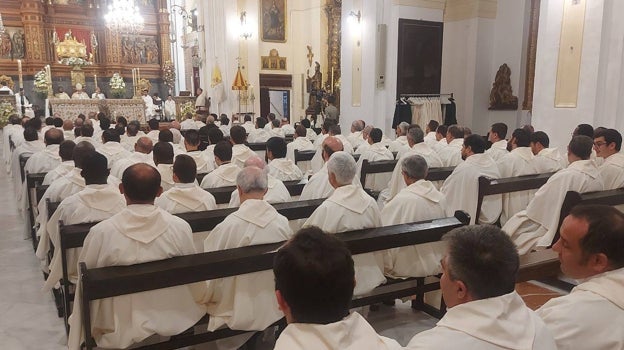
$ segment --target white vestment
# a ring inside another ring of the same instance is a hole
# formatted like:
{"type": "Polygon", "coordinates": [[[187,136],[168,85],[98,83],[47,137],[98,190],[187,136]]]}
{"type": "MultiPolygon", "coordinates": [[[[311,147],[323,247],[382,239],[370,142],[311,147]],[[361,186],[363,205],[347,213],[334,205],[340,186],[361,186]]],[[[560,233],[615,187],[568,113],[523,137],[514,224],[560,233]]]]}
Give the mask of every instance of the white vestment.
{"type": "Polygon", "coordinates": [[[42,185],[50,185],[54,181],[59,178],[64,176],[70,172],[74,167],[74,160],[64,161],[55,168],[46,174],[43,180],[42,185]]]}
{"type": "Polygon", "coordinates": [[[143,100],[145,103],[145,110],[146,116],[147,118],[151,117],[154,113],[155,106],[154,105],[152,97],[148,95],[144,96],[141,96],[143,100]]]}
{"type": "Polygon", "coordinates": [[[363,143],[367,142],[362,136],[362,131],[357,131],[350,133],[347,137],[347,139],[355,149],[359,148],[363,143]]]}
{"type": "Polygon", "coordinates": [[[507,154],[509,153],[507,149],[507,141],[505,140],[500,140],[498,141],[493,143],[490,148],[485,151],[485,154],[487,154],[493,159],[497,162],[503,157],[507,154]]]}
{"type": "Polygon", "coordinates": [[[287,326],[276,341],[274,350],[305,350],[309,349],[322,350],[397,350],[402,348],[395,340],[378,335],[369,323],[357,312],[353,312],[348,316],[337,322],[326,324],[292,323],[287,326]]]}
{"type": "MultiPolygon", "coordinates": [[[[265,271],[208,281],[206,294],[203,299],[209,315],[208,331],[213,331],[226,324],[230,329],[249,330],[263,330],[284,316],[278,308],[275,296],[275,284],[272,270],[265,271]]],[[[248,199],[242,203],[237,211],[229,215],[213,229],[204,242],[204,251],[209,252],[261,244],[274,243],[288,240],[293,234],[288,224],[288,220],[277,212],[270,204],[262,200],[248,199]]]]}
{"type": "MultiPolygon", "coordinates": [[[[59,220],[63,221],[64,225],[69,225],[90,222],[98,222],[109,218],[126,207],[126,202],[124,197],[116,186],[106,185],[88,185],[81,191],[68,197],[61,202],[47,224],[47,231],[49,240],[40,240],[36,253],[40,260],[45,260],[50,248],[50,240],[56,249],[49,265],[49,275],[43,287],[44,291],[50,291],[63,276],[60,245],[59,220]]],[[[72,283],[76,283],[78,278],[77,261],[81,248],[77,248],[65,251],[69,279],[72,283]]]]}
{"type": "Polygon", "coordinates": [[[173,187],[175,183],[173,179],[173,164],[167,164],[161,163],[156,166],[156,168],[160,174],[161,176],[161,186],[164,192],[165,191],[166,191],[173,187]]]}
{"type": "Polygon", "coordinates": [[[92,137],[82,136],[78,136],[80,137],[76,137],[74,141],[76,145],[81,142],[85,141],[90,143],[97,149],[101,144],[99,141],[92,137]]]}
{"type": "Polygon", "coordinates": [[[127,150],[131,152],[134,152],[136,143],[139,138],[146,135],[142,135],[138,134],[134,136],[129,136],[125,134],[120,136],[120,138],[122,146],[127,150]]]}
{"type": "Polygon", "coordinates": [[[436,131],[431,131],[424,136],[424,142],[428,144],[432,144],[437,142],[436,133],[436,131]]]}
{"type": "Polygon", "coordinates": [[[488,155],[484,154],[473,154],[466,159],[463,163],[459,164],[445,181],[440,190],[444,193],[447,199],[447,216],[453,216],[456,210],[465,210],[471,217],[470,224],[478,223],[483,224],[494,224],[498,219],[502,210],[502,204],[501,195],[493,195],[484,197],[479,218],[475,218],[477,208],[478,192],[478,177],[485,176],[492,178],[500,178],[500,174],[497,166],[493,159],[488,155]]]}
{"type": "Polygon", "coordinates": [[[590,278],[577,286],[567,295],[551,299],[536,312],[544,321],[553,334],[559,350],[586,349],[624,349],[624,296],[624,268],[620,268],[590,278]]]}
{"type": "Polygon", "coordinates": [[[255,128],[255,125],[250,121],[246,121],[248,122],[243,122],[245,123],[241,125],[245,130],[248,135],[252,130],[256,129],[255,128]]]}
{"type": "Polygon", "coordinates": [[[150,130],[145,136],[151,139],[154,145],[157,141],[158,143],[159,135],[160,131],[158,130],[150,130]]]}
{"type": "Polygon", "coordinates": [[[341,141],[343,145],[343,150],[348,153],[351,154],[355,153],[354,152],[354,148],[352,145],[345,136],[341,135],[334,135],[334,137],[335,137],[341,141]]]}
{"type": "Polygon", "coordinates": [[[459,349],[464,350],[553,350],[557,349],[553,336],[544,323],[534,312],[527,307],[519,295],[514,291],[510,293],[496,297],[472,301],[449,308],[444,316],[433,329],[424,331],[413,337],[406,348],[412,350],[420,349],[453,350],[459,349]]]}
{"type": "MultiPolygon", "coordinates": [[[[287,144],[287,151],[286,158],[291,160],[294,164],[295,160],[295,150],[302,151],[310,151],[315,149],[311,141],[305,137],[296,137],[293,141],[287,144]]],[[[301,162],[301,161],[296,164],[304,173],[311,169],[310,161],[301,162]]]]}
{"type": "Polygon", "coordinates": [[[285,134],[283,130],[281,128],[277,127],[278,128],[274,127],[270,130],[270,137],[274,137],[285,138],[285,134]]]}
{"type": "Polygon", "coordinates": [[[176,115],[176,102],[173,100],[166,100],[164,103],[164,113],[166,118],[169,119],[174,119],[176,115]]]}
{"type": "Polygon", "coordinates": [[[204,176],[200,186],[205,189],[209,188],[213,188],[231,186],[236,186],[236,178],[238,174],[242,169],[235,164],[231,163],[227,163],[219,166],[213,171],[204,176]]]}
{"type": "Polygon", "coordinates": [[[253,129],[253,130],[249,132],[247,139],[248,143],[263,143],[267,141],[270,137],[274,136],[271,132],[264,129],[253,129]]]}
{"type": "MultiPolygon", "coordinates": [[[[446,201],[443,194],[436,189],[432,182],[424,180],[419,180],[399,192],[391,201],[386,204],[381,212],[382,221],[384,226],[401,224],[441,218],[446,217],[446,201]]],[[[424,277],[440,273],[440,260],[444,257],[446,244],[442,242],[433,242],[388,250],[385,259],[385,275],[397,277],[424,277]]]]}
{"type": "MultiPolygon", "coordinates": [[[[316,209],[303,225],[302,227],[317,226],[326,232],[331,234],[360,229],[377,227],[382,226],[380,212],[374,199],[359,187],[354,185],[346,185],[338,188],[316,209]]],[[[356,284],[354,294],[361,295],[370,292],[376,287],[385,282],[383,257],[386,252],[380,252],[360,254],[353,256],[355,267],[356,284]]]]}
{"type": "Polygon", "coordinates": [[[286,158],[272,159],[268,164],[269,174],[279,180],[284,181],[300,181],[303,177],[303,173],[299,167],[291,160],[286,158]]]}
{"type": "MultiPolygon", "coordinates": [[[[84,242],[79,261],[85,262],[88,268],[135,264],[195,253],[191,228],[187,222],[152,205],[131,205],[112,217],[92,227],[84,242]]],[[[154,334],[165,336],[179,334],[192,326],[205,315],[205,309],[194,301],[203,294],[204,286],[203,282],[190,285],[185,285],[91,301],[91,319],[92,333],[98,346],[105,348],[125,348],[154,334]]],[[[79,349],[84,333],[82,326],[80,281],[78,281],[72,314],[69,320],[70,332],[68,339],[69,350],[79,349]]]]}
{"type": "Polygon", "coordinates": [[[4,127],[2,132],[3,136],[3,157],[7,165],[8,163],[7,171],[10,171],[11,151],[10,144],[9,140],[11,139],[15,147],[16,147],[14,138],[16,134],[21,133],[23,134],[23,128],[18,123],[17,125],[13,124],[9,124],[4,127]]]}
{"type": "Polygon", "coordinates": [[[189,130],[194,129],[192,130],[197,130],[199,129],[197,125],[193,119],[184,119],[180,124],[180,129],[183,130],[189,130]]]}
{"type": "Polygon", "coordinates": [[[105,95],[102,93],[98,93],[94,92],[93,94],[92,92],[91,99],[97,99],[102,100],[106,99],[105,95]]]}
{"type": "Polygon", "coordinates": [[[307,129],[306,130],[306,138],[312,142],[313,142],[317,139],[318,135],[313,129],[309,128],[307,129]]]}
{"type": "MultiPolygon", "coordinates": [[[[393,160],[394,157],[391,151],[386,148],[382,143],[374,143],[368,147],[366,151],[362,153],[356,164],[357,168],[356,177],[360,178],[363,161],[367,160],[370,162],[386,160],[393,160]]],[[[392,173],[380,173],[378,174],[372,174],[366,176],[364,188],[371,189],[375,191],[380,191],[387,187],[388,183],[392,177],[392,173]]]]}
{"type": "Polygon", "coordinates": [[[214,196],[200,187],[195,183],[175,183],[173,187],[161,194],[155,201],[155,205],[172,214],[213,210],[217,208],[216,202],[214,196]]]}
{"type": "Polygon", "coordinates": [[[295,128],[291,125],[289,124],[285,124],[280,127],[284,135],[294,135],[295,131],[295,128]]]}
{"type": "Polygon", "coordinates": [[[317,149],[321,148],[324,141],[328,136],[329,138],[329,134],[319,134],[321,135],[317,135],[317,136],[313,142],[315,149],[317,149]]]}
{"type": "Polygon", "coordinates": [[[463,138],[458,139],[453,139],[449,144],[445,145],[440,144],[441,146],[436,147],[433,149],[437,150],[439,156],[443,163],[443,166],[450,167],[459,165],[462,161],[461,153],[461,149],[463,145],[463,138]]]}
{"type": "Polygon", "coordinates": [[[232,163],[233,163],[240,167],[244,167],[244,162],[249,158],[258,155],[244,144],[235,144],[232,148],[232,163]]]}
{"type": "MultiPolygon", "coordinates": [[[[312,170],[315,173],[319,171],[323,166],[324,161],[322,155],[323,151],[322,146],[322,141],[316,148],[316,152],[312,159],[310,163],[312,170]]],[[[354,153],[353,147],[351,145],[343,135],[335,135],[334,137],[340,140],[343,146],[343,151],[344,151],[350,154],[354,153]]],[[[316,147],[316,141],[315,144],[316,147]]]]}
{"type": "MultiPolygon", "coordinates": [[[[269,203],[273,204],[276,203],[285,203],[291,201],[291,196],[283,182],[270,175],[268,177],[268,186],[267,193],[265,194],[263,199],[269,203]]],[[[227,207],[231,208],[240,206],[240,199],[239,194],[237,189],[232,192],[230,201],[227,207]]]]}
{"type": "Polygon", "coordinates": [[[333,193],[334,189],[329,182],[328,175],[327,167],[326,162],[320,170],[310,177],[303,189],[299,200],[307,200],[325,198],[329,197],[333,193]]]}
{"type": "Polygon", "coordinates": [[[153,157],[152,153],[147,154],[139,152],[132,152],[128,158],[120,159],[111,167],[111,174],[119,179],[122,179],[124,171],[129,167],[135,164],[140,163],[145,163],[153,167],[156,167],[153,161],[153,157]]]}
{"type": "Polygon", "coordinates": [[[604,189],[607,190],[620,188],[624,186],[624,154],[620,153],[616,153],[606,158],[603,163],[599,168],[599,171],[604,182],[604,189]]]}
{"type": "Polygon", "coordinates": [[[63,130],[64,140],[75,140],[76,137],[74,132],[73,129],[71,130],[63,130]]]}
{"type": "Polygon", "coordinates": [[[535,159],[535,163],[536,169],[538,173],[543,173],[554,172],[563,169],[563,159],[558,149],[554,148],[544,148],[536,155],[535,159]]]}
{"type": "Polygon", "coordinates": [[[206,158],[206,154],[201,151],[198,150],[194,151],[190,151],[185,154],[189,156],[195,161],[197,169],[197,174],[201,174],[208,173],[214,170],[213,162],[209,162],[206,158]]]}
{"type": "MultiPolygon", "coordinates": [[[[14,184],[14,189],[18,203],[22,203],[22,197],[24,193],[23,188],[23,184],[21,176],[20,168],[20,164],[19,157],[23,155],[25,157],[29,157],[38,152],[44,151],[46,147],[44,143],[38,139],[34,141],[25,141],[13,151],[11,163],[11,174],[13,178],[14,184]]],[[[22,206],[18,207],[22,209],[22,206]]]]}
{"type": "Polygon", "coordinates": [[[230,136],[230,132],[231,128],[230,125],[220,125],[219,128],[222,132],[225,138],[230,136]]]}
{"type": "Polygon", "coordinates": [[[407,136],[400,136],[395,139],[396,140],[391,141],[389,147],[388,145],[388,150],[391,152],[398,152],[401,148],[406,146],[408,145],[407,136]]]}
{"type": "Polygon", "coordinates": [[[559,225],[559,212],[567,191],[576,191],[580,193],[603,190],[604,186],[603,181],[595,164],[590,160],[580,160],[572,163],[566,168],[559,171],[551,177],[537,192],[525,210],[519,212],[509,219],[502,228],[512,239],[516,245],[520,254],[525,254],[535,247],[547,247],[551,244],[559,225]]]}
{"type": "Polygon", "coordinates": [[[61,99],[67,99],[67,100],[71,99],[69,95],[65,92],[61,92],[56,94],[56,98],[61,99]]]}
{"type": "Polygon", "coordinates": [[[88,94],[83,91],[77,91],[72,94],[71,99],[76,100],[83,100],[90,99],[88,95],[88,94]]]}
{"type": "Polygon", "coordinates": [[[208,163],[207,167],[211,167],[213,170],[217,168],[217,166],[214,155],[214,151],[215,145],[208,145],[204,151],[202,151],[203,156],[206,160],[208,163]]]}
{"type": "Polygon", "coordinates": [[[106,157],[108,162],[108,168],[110,169],[114,166],[117,161],[130,157],[130,152],[123,147],[119,142],[108,141],[97,148],[97,151],[106,157]]]}
{"type": "MultiPolygon", "coordinates": [[[[517,147],[507,154],[502,156],[497,162],[501,178],[507,178],[538,173],[534,161],[535,157],[532,152],[530,147],[517,147]]],[[[526,191],[519,191],[502,194],[502,202],[501,225],[503,225],[515,214],[525,209],[537,190],[528,190],[526,191]]]]}
{"type": "Polygon", "coordinates": [[[61,158],[59,154],[59,144],[54,144],[52,145],[47,145],[44,150],[39,151],[32,154],[25,164],[24,171],[32,174],[37,173],[45,173],[50,171],[57,167],[62,162],[61,158]]]}
{"type": "Polygon", "coordinates": [[[8,91],[9,93],[9,95],[14,95],[14,94],[13,90],[9,87],[5,85],[6,86],[0,86],[0,91],[8,91]]]}

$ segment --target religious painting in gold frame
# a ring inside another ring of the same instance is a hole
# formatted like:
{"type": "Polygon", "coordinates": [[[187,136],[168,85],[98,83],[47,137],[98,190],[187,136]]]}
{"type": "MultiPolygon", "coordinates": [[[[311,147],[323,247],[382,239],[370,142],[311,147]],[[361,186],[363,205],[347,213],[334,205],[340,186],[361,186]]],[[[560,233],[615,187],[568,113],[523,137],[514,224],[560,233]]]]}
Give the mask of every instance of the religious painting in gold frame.
{"type": "Polygon", "coordinates": [[[286,0],[260,0],[260,24],[261,40],[267,42],[286,42],[286,0]]]}
{"type": "Polygon", "coordinates": [[[275,49],[271,49],[269,55],[270,56],[261,56],[261,70],[287,70],[286,57],[280,57],[278,51],[275,49]]]}

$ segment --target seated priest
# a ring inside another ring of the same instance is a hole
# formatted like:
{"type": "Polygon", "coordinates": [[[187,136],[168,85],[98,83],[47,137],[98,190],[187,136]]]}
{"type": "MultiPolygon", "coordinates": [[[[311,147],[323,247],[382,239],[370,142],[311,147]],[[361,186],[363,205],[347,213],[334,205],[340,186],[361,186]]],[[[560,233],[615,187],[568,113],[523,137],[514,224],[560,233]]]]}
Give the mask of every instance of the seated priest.
{"type": "Polygon", "coordinates": [[[75,92],[72,94],[71,99],[76,100],[83,100],[90,99],[87,93],[83,91],[83,87],[81,83],[77,83],[75,87],[75,92]]]}
{"type": "Polygon", "coordinates": [[[354,262],[349,251],[343,242],[314,226],[299,231],[283,246],[278,251],[274,260],[275,290],[277,302],[285,317],[288,324],[277,340],[275,346],[275,350],[302,350],[306,349],[333,350],[343,349],[356,350],[378,350],[401,349],[400,345],[394,340],[378,335],[368,322],[357,312],[349,312],[355,284],[354,262]]]}
{"type": "Polygon", "coordinates": [[[150,165],[155,166],[152,153],[153,145],[151,139],[146,136],[141,136],[143,137],[138,138],[134,146],[134,152],[131,153],[129,157],[117,161],[114,166],[111,167],[111,174],[117,178],[121,178],[125,170],[130,166],[139,163],[146,163],[150,165]]]}
{"type": "Polygon", "coordinates": [[[102,100],[106,99],[106,97],[104,93],[102,93],[100,88],[96,86],[95,91],[92,95],[91,98],[94,99],[102,100]]]}
{"type": "Polygon", "coordinates": [[[247,141],[251,143],[262,143],[267,141],[272,135],[270,131],[265,129],[265,127],[267,124],[267,120],[261,116],[256,119],[256,125],[255,129],[251,130],[247,137],[247,141]]]}
{"type": "MultiPolygon", "coordinates": [[[[367,141],[369,146],[361,155],[357,162],[357,170],[356,175],[358,179],[360,179],[363,161],[366,160],[370,162],[388,160],[393,160],[394,158],[392,153],[382,142],[383,133],[381,129],[377,128],[373,128],[370,133],[367,141]]],[[[386,187],[391,177],[391,173],[383,173],[379,174],[372,174],[366,176],[364,188],[371,189],[375,191],[381,191],[386,187]]]]}
{"type": "Polygon", "coordinates": [[[205,127],[200,130],[200,136],[202,136],[202,131],[205,131],[206,133],[205,137],[207,137],[207,146],[203,140],[205,148],[202,152],[204,157],[210,165],[209,165],[212,169],[216,169],[217,166],[215,161],[214,150],[216,144],[220,142],[225,140],[223,132],[219,129],[214,127],[210,128],[209,127],[205,127]]]}
{"type": "MultiPolygon", "coordinates": [[[[356,174],[356,164],[353,156],[345,152],[341,151],[332,154],[327,163],[328,181],[335,190],[312,214],[304,223],[302,227],[316,226],[331,234],[353,230],[378,227],[382,225],[380,212],[374,199],[370,196],[360,187],[353,184],[353,180],[356,174]]],[[[361,295],[367,293],[379,285],[385,282],[383,260],[384,252],[376,252],[374,253],[359,254],[354,257],[356,282],[355,295],[361,295]]]]}
{"type": "Polygon", "coordinates": [[[563,203],[567,191],[575,191],[580,193],[604,190],[604,184],[598,168],[590,158],[593,146],[593,138],[583,135],[573,137],[568,146],[568,167],[557,172],[538,190],[526,209],[519,212],[509,219],[502,229],[510,236],[518,248],[521,255],[527,253],[536,248],[544,248],[551,245],[559,224],[559,211],[563,203]]]}
{"type": "Polygon", "coordinates": [[[154,146],[152,151],[153,155],[153,160],[157,170],[160,174],[161,182],[161,186],[165,192],[174,186],[173,174],[173,170],[172,168],[173,164],[174,156],[173,148],[170,143],[166,142],[157,142],[154,146]]]}
{"type": "Polygon", "coordinates": [[[257,154],[244,144],[247,142],[247,136],[244,128],[240,126],[233,126],[230,130],[230,141],[232,145],[232,163],[240,167],[242,167],[245,161],[250,157],[257,154]]]}
{"type": "MultiPolygon", "coordinates": [[[[277,179],[270,174],[267,165],[263,159],[257,156],[254,156],[249,158],[245,161],[244,168],[252,166],[260,169],[267,173],[268,178],[267,187],[267,191],[262,199],[272,204],[289,202],[291,199],[290,193],[281,180],[277,179]]],[[[231,199],[228,206],[231,208],[240,206],[241,203],[238,190],[235,190],[231,195],[231,199]]]]}
{"type": "MultiPolygon", "coordinates": [[[[266,144],[266,155],[269,162],[268,167],[270,175],[282,181],[300,181],[303,177],[303,173],[299,167],[290,159],[286,158],[287,150],[287,145],[285,139],[278,137],[271,137],[266,144]]],[[[307,140],[305,138],[301,138],[307,140]]]]}
{"type": "Polygon", "coordinates": [[[605,190],[615,189],[624,187],[624,154],[620,153],[622,138],[621,134],[616,129],[603,129],[594,133],[594,149],[599,157],[605,159],[599,169],[605,185],[605,190]]]}
{"type": "Polygon", "coordinates": [[[614,207],[599,205],[591,206],[575,206],[564,220],[560,229],[560,237],[552,249],[558,253],[562,272],[568,277],[582,281],[570,294],[550,300],[537,311],[552,332],[559,349],[624,349],[624,328],[620,327],[624,322],[624,215],[614,207]]]}
{"type": "Polygon", "coordinates": [[[126,133],[120,136],[122,145],[129,151],[133,151],[137,141],[140,137],[144,137],[147,135],[141,131],[141,127],[138,121],[134,120],[129,122],[126,128],[126,133]]]}
{"type": "Polygon", "coordinates": [[[46,146],[44,150],[41,150],[32,154],[25,164],[24,171],[30,173],[45,173],[50,171],[57,167],[61,162],[61,158],[59,154],[59,149],[60,145],[64,140],[63,132],[59,129],[53,128],[46,131],[44,138],[44,142],[46,146]]]}
{"type": "Polygon", "coordinates": [[[184,140],[184,145],[187,155],[191,157],[195,161],[197,168],[197,174],[203,174],[208,173],[214,170],[213,163],[208,161],[205,153],[199,150],[200,143],[199,132],[196,130],[192,129],[187,131],[184,140]]]}
{"type": "Polygon", "coordinates": [[[563,161],[560,153],[557,148],[549,148],[549,137],[544,131],[538,131],[531,134],[530,141],[530,146],[533,154],[536,156],[534,161],[538,173],[554,172],[563,169],[563,161]]]}
{"type": "MultiPolygon", "coordinates": [[[[111,217],[125,208],[126,202],[118,187],[107,183],[109,172],[107,164],[107,157],[97,152],[87,158],[83,163],[81,174],[85,181],[86,187],[79,192],[68,197],[61,202],[47,224],[47,232],[54,247],[60,247],[59,222],[62,221],[64,225],[69,225],[90,222],[98,222],[111,217]]],[[[61,249],[56,249],[49,265],[49,274],[43,289],[48,291],[55,287],[63,275],[61,260],[61,249]]],[[[77,269],[77,259],[82,248],[78,248],[65,251],[67,271],[70,282],[75,284],[78,278],[77,269]]],[[[40,251],[41,256],[44,251],[40,251]]]]}
{"type": "Polygon", "coordinates": [[[93,137],[95,130],[93,126],[94,124],[90,121],[86,121],[80,128],[80,136],[76,137],[74,141],[77,144],[84,141],[91,143],[94,147],[98,148],[101,144],[101,143],[93,137]]]}
{"type": "Polygon", "coordinates": [[[123,159],[127,159],[131,154],[120,142],[120,137],[118,133],[115,129],[107,129],[103,130],[101,139],[103,144],[97,148],[98,152],[102,154],[107,158],[109,167],[113,166],[119,161],[123,159]]]}
{"type": "Polygon", "coordinates": [[[491,147],[484,152],[487,154],[493,159],[497,162],[504,156],[509,153],[508,150],[508,143],[506,139],[508,128],[506,124],[502,123],[493,123],[488,134],[488,141],[491,142],[491,147]]]}
{"type": "Polygon", "coordinates": [[[38,152],[45,150],[46,146],[44,142],[39,139],[37,130],[28,122],[22,133],[24,141],[20,145],[16,147],[11,156],[11,173],[13,178],[15,195],[18,200],[18,202],[23,194],[23,180],[21,176],[20,162],[19,160],[20,156],[29,157],[38,152]]]}
{"type": "MultiPolygon", "coordinates": [[[[78,261],[86,264],[88,268],[135,264],[195,253],[191,228],[187,222],[155,206],[153,201],[162,192],[160,175],[154,167],[146,164],[135,164],[125,171],[119,188],[126,200],[127,207],[112,217],[92,227],[86,237],[78,261]],[[119,254],[120,248],[125,253],[119,254]]],[[[205,309],[195,302],[195,297],[200,297],[203,293],[204,283],[199,283],[187,286],[183,285],[136,294],[125,295],[91,302],[91,319],[92,333],[99,348],[125,348],[156,334],[162,336],[172,336],[183,332],[200,320],[205,314],[205,309]]],[[[81,289],[79,280],[76,289],[73,311],[69,319],[70,331],[68,338],[68,349],[73,350],[79,349],[84,337],[81,309],[81,289]]]]}
{"type": "MultiPolygon", "coordinates": [[[[274,243],[288,240],[293,235],[286,218],[277,212],[275,208],[263,199],[268,187],[268,177],[265,171],[256,167],[250,166],[241,170],[236,177],[237,190],[242,204],[237,211],[229,215],[213,229],[204,242],[204,251],[209,252],[260,244],[274,243]]],[[[262,330],[283,317],[275,300],[273,276],[271,270],[243,275],[207,281],[207,291],[203,299],[209,315],[208,331],[213,331],[226,324],[230,329],[249,330],[262,330]]]]}
{"type": "Polygon", "coordinates": [[[55,97],[61,99],[65,99],[69,100],[70,98],[70,97],[65,91],[64,93],[64,88],[61,86],[59,86],[57,90],[57,95],[56,93],[55,97]]]}
{"type": "Polygon", "coordinates": [[[312,142],[316,142],[315,141],[318,136],[318,134],[311,128],[311,124],[309,119],[305,118],[301,120],[301,124],[306,130],[306,138],[312,142]]]}
{"type": "Polygon", "coordinates": [[[408,128],[411,126],[406,122],[402,122],[395,128],[396,135],[396,139],[390,142],[388,149],[391,152],[397,152],[408,145],[407,136],[408,128]]]}
{"type": "Polygon", "coordinates": [[[454,229],[443,237],[448,246],[446,255],[442,260],[442,268],[443,272],[440,283],[444,301],[448,308],[446,313],[434,328],[417,334],[408,344],[407,349],[452,349],[475,350],[516,349],[557,350],[552,334],[538,315],[528,308],[515,290],[516,277],[519,269],[519,257],[513,243],[499,228],[489,225],[473,225],[454,229]]]}
{"type": "Polygon", "coordinates": [[[154,143],[158,142],[159,138],[160,130],[159,123],[157,119],[152,118],[148,120],[149,131],[146,136],[150,138],[153,142],[154,143]]]}
{"type": "Polygon", "coordinates": [[[443,163],[443,166],[448,167],[453,167],[459,165],[462,161],[462,149],[464,142],[464,129],[457,125],[452,125],[447,128],[445,139],[446,143],[437,143],[434,147],[443,163]]]}
{"type": "Polygon", "coordinates": [[[59,145],[59,155],[61,159],[61,162],[58,166],[47,173],[46,174],[43,180],[42,185],[49,185],[57,179],[66,175],[75,167],[73,159],[73,152],[75,145],[74,141],[66,140],[59,145]]]}
{"type": "MultiPolygon", "coordinates": [[[[228,141],[221,141],[216,144],[214,148],[214,157],[217,168],[213,171],[204,176],[200,185],[204,189],[221,187],[232,186],[236,186],[236,178],[241,169],[241,168],[232,162],[232,153],[233,147],[228,141]]],[[[233,131],[236,127],[232,127],[233,131]]]]}
{"type": "MultiPolygon", "coordinates": [[[[293,141],[287,144],[286,158],[290,159],[294,164],[295,160],[295,150],[302,151],[309,151],[314,150],[314,146],[310,140],[306,136],[307,131],[303,125],[299,125],[295,128],[295,132],[293,136],[293,141]]],[[[309,162],[304,162],[304,164],[300,163],[296,164],[303,170],[301,171],[306,171],[310,169],[309,162]]]]}
{"type": "Polygon", "coordinates": [[[322,144],[322,158],[324,163],[321,169],[309,178],[301,193],[300,200],[307,200],[325,198],[329,197],[333,193],[334,189],[328,180],[327,163],[331,155],[335,152],[342,151],[343,147],[342,142],[336,138],[332,137],[326,137],[322,144]]]}
{"type": "MultiPolygon", "coordinates": [[[[403,189],[389,202],[385,205],[381,212],[382,224],[386,226],[409,223],[446,217],[446,200],[444,195],[436,189],[432,182],[425,180],[428,170],[427,162],[421,155],[410,155],[403,158],[401,164],[403,179],[407,187],[403,189]]],[[[440,260],[444,254],[445,246],[444,242],[433,242],[409,247],[396,248],[387,251],[385,257],[386,275],[397,277],[424,277],[438,274],[440,270],[440,260]]]]}
{"type": "Polygon", "coordinates": [[[356,120],[351,123],[350,133],[347,137],[348,140],[357,151],[360,145],[366,141],[362,136],[364,127],[365,129],[366,123],[362,120],[356,120]]]}

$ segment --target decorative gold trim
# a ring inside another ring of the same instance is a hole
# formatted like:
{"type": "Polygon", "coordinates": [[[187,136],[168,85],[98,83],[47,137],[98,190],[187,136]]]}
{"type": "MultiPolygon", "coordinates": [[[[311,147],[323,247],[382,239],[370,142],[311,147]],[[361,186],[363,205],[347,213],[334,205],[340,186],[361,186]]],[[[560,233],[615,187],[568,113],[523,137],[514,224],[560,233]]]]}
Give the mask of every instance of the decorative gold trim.
{"type": "Polygon", "coordinates": [[[524,98],[522,108],[524,110],[532,110],[535,76],[537,42],[539,27],[539,20],[541,0],[531,0],[530,20],[529,27],[527,51],[527,62],[524,92],[524,98]]]}

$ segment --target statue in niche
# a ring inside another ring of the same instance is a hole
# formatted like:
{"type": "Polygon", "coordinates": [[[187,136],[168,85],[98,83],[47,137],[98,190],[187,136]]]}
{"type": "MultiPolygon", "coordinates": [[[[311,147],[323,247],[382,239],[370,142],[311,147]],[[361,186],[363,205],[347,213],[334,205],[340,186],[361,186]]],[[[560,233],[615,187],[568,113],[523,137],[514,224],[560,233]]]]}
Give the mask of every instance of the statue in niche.
{"type": "Polygon", "coordinates": [[[308,76],[306,80],[307,84],[307,88],[309,95],[308,106],[306,110],[306,115],[311,115],[314,117],[321,113],[321,101],[323,97],[324,92],[322,89],[322,74],[320,70],[320,64],[317,62],[315,62],[315,68],[314,75],[308,76]]]}
{"type": "Polygon", "coordinates": [[[7,58],[9,58],[11,54],[12,48],[12,41],[10,35],[6,31],[0,33],[1,42],[0,47],[0,57],[7,58]]]}
{"type": "Polygon", "coordinates": [[[13,44],[13,57],[16,58],[23,58],[24,56],[24,49],[25,45],[24,40],[24,35],[22,30],[17,30],[13,35],[12,42],[13,40],[12,46],[13,44]]]}
{"type": "Polygon", "coordinates": [[[158,47],[156,42],[154,38],[149,38],[146,43],[147,61],[147,63],[152,64],[158,64],[158,55],[159,57],[158,47]]]}
{"type": "Polygon", "coordinates": [[[506,64],[502,64],[496,74],[496,75],[490,95],[490,99],[489,110],[517,110],[518,106],[518,100],[517,96],[513,96],[513,93],[511,83],[511,70],[506,64]]]}

